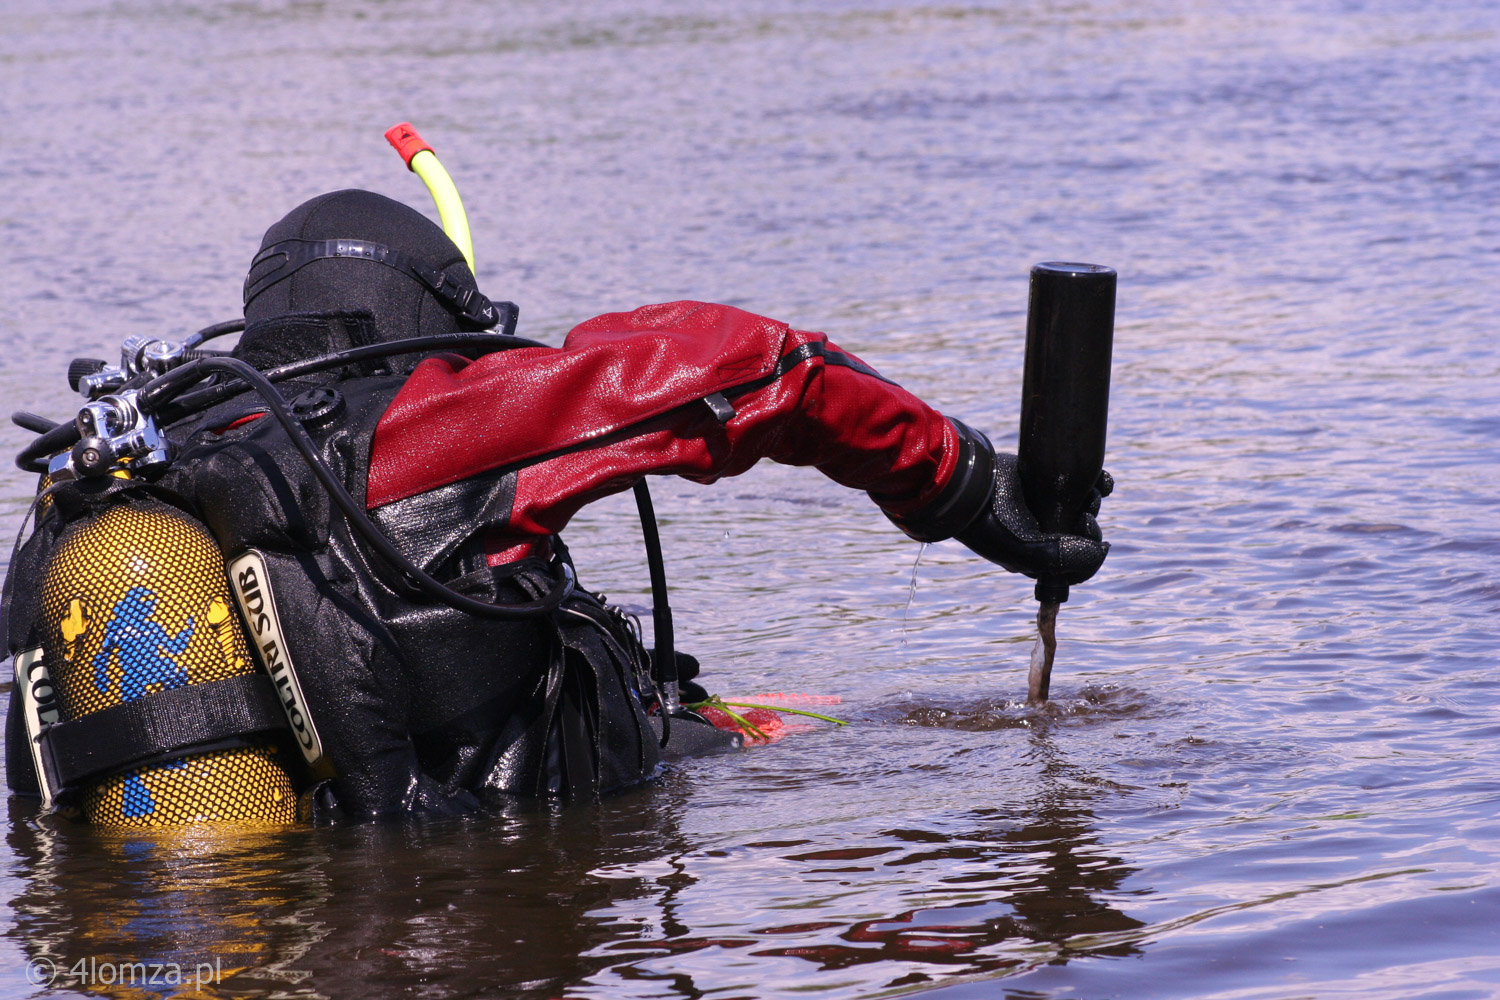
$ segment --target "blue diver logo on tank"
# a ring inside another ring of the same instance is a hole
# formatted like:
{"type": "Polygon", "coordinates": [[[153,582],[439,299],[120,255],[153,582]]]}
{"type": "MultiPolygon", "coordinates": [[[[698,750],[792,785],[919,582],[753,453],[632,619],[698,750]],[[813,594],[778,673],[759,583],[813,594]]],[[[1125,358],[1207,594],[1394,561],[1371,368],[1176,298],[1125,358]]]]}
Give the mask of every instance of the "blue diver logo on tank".
{"type": "MultiPolygon", "coordinates": [[[[121,667],[119,697],[125,702],[138,700],[154,685],[161,685],[161,690],[176,689],[189,683],[187,672],[175,659],[185,653],[194,631],[194,621],[190,616],[183,629],[172,637],[154,617],[157,606],[157,597],[148,587],[131,587],[113,607],[100,650],[92,661],[95,687],[102,693],[107,693],[111,687],[110,666],[117,656],[121,667]]],[[[129,818],[154,814],[157,805],[142,779],[143,769],[129,773],[124,786],[123,814],[129,818]]],[[[185,766],[183,761],[175,759],[149,769],[175,770],[185,766]]]]}

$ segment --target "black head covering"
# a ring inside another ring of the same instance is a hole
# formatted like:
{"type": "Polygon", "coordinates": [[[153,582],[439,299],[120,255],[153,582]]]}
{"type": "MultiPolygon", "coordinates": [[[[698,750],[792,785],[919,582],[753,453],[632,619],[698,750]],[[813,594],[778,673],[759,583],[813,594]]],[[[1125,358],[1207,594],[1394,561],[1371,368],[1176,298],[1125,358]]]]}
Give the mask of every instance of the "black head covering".
{"type": "MultiPolygon", "coordinates": [[[[283,363],[352,345],[306,335],[313,315],[368,314],[360,338],[378,342],[477,328],[459,317],[414,276],[380,262],[352,257],[316,259],[257,293],[245,306],[247,330],[235,352],[253,364],[283,363]],[[283,321],[296,316],[299,322],[283,321]]],[[[460,250],[436,224],[406,205],[366,190],[345,190],[320,195],[295,208],[266,232],[260,249],[289,240],[364,240],[402,252],[429,270],[442,272],[462,289],[476,290],[476,282],[460,250]]],[[[283,258],[274,257],[252,267],[246,288],[279,266],[283,258]]]]}

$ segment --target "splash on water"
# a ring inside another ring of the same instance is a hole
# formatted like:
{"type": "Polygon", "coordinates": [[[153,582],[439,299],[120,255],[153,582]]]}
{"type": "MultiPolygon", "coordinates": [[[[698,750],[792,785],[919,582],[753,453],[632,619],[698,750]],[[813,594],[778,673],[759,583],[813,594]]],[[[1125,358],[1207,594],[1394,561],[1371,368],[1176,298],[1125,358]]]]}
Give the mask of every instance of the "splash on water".
{"type": "Polygon", "coordinates": [[[1106,725],[1170,716],[1181,707],[1154,702],[1152,692],[1142,688],[1109,684],[1086,684],[1062,698],[1050,700],[1043,706],[1028,705],[1016,697],[1000,694],[968,700],[929,699],[919,695],[901,699],[891,699],[867,709],[858,721],[870,721],[922,728],[934,728],[981,732],[1073,726],[1106,725]]]}

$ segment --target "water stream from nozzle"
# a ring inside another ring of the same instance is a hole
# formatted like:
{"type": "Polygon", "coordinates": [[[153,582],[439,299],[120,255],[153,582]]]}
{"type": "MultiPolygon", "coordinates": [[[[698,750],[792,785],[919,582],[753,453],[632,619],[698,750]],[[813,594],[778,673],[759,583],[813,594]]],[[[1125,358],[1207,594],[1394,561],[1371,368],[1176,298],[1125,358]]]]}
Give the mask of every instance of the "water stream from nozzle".
{"type": "Polygon", "coordinates": [[[919,548],[913,565],[906,604],[903,609],[901,633],[903,646],[906,642],[906,626],[910,608],[913,602],[917,587],[918,573],[921,559],[929,543],[922,542],[919,548]]]}
{"type": "Polygon", "coordinates": [[[1037,638],[1031,653],[1028,680],[1028,704],[1035,705],[1046,704],[1049,694],[1050,680],[1056,649],[1056,620],[1060,605],[1056,602],[1044,600],[1039,603],[1037,619],[1037,638]]]}

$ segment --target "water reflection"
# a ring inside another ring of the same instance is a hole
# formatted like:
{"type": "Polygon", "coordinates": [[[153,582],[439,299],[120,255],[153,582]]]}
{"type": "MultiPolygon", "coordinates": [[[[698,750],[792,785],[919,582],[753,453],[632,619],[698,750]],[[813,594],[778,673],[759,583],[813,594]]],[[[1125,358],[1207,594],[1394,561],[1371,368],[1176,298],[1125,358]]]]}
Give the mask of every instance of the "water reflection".
{"type": "MultiPolygon", "coordinates": [[[[81,970],[125,963],[214,969],[202,996],[278,996],[294,985],[301,996],[379,996],[402,992],[448,996],[480,982],[515,996],[551,996],[594,966],[580,957],[608,934],[585,914],[621,896],[644,892],[640,881],[591,878],[589,872],[633,854],[643,840],[658,846],[670,838],[671,818],[651,806],[658,798],[647,791],[607,810],[518,808],[478,820],[430,824],[284,831],[159,831],[113,835],[51,817],[38,819],[14,802],[9,841],[23,888],[10,903],[17,917],[10,931],[28,960],[47,959],[58,969],[57,986],[110,995],[146,996],[81,970]]],[[[186,984],[145,991],[159,995],[200,995],[186,984]]]]}
{"type": "Polygon", "coordinates": [[[468,993],[479,983],[505,996],[553,996],[594,967],[582,957],[611,933],[586,914],[620,897],[640,896],[648,890],[641,879],[594,879],[589,872],[669,836],[673,822],[650,792],[627,795],[627,802],[606,810],[588,806],[559,810],[524,808],[480,820],[418,828],[369,827],[328,832],[332,856],[324,867],[332,889],[331,903],[315,916],[327,931],[319,947],[301,960],[313,985],[341,994],[368,996],[408,991],[441,997],[468,993]]]}
{"type": "Polygon", "coordinates": [[[1144,925],[1120,909],[1124,881],[1136,871],[1103,845],[1092,810],[1092,802],[1113,789],[1066,760],[1042,725],[1030,735],[1029,757],[1040,766],[1035,797],[1003,808],[976,808],[941,825],[901,827],[762,841],[670,858],[659,868],[655,896],[612,906],[617,939],[597,952],[612,963],[579,987],[579,996],[701,997],[753,982],[752,995],[802,987],[853,995],[1051,963],[1063,964],[1076,955],[1127,956],[1137,952],[1120,934],[1144,925]]]}
{"type": "Polygon", "coordinates": [[[186,995],[194,984],[143,991],[78,975],[78,960],[213,969],[223,980],[201,992],[207,996],[455,995],[482,983],[509,996],[704,996],[750,977],[771,992],[789,983],[859,983],[861,990],[910,985],[1067,960],[1077,954],[1128,955],[1131,944],[1076,945],[1071,943],[1141,926],[1119,908],[1123,882],[1134,870],[1102,846],[1090,805],[1105,787],[1063,759],[1046,731],[1031,733],[1029,755],[1042,763],[1035,798],[1000,809],[974,809],[941,825],[831,830],[785,825],[788,837],[714,849],[682,831],[686,783],[680,779],[598,805],[559,810],[520,807],[475,821],[284,831],[107,833],[53,818],[37,819],[14,805],[9,840],[20,882],[10,933],[28,959],[49,959],[60,970],[56,985],[109,996],[186,995]]]}
{"type": "Polygon", "coordinates": [[[323,908],[332,894],[319,857],[296,832],[207,829],[195,830],[105,831],[53,817],[35,817],[29,806],[12,799],[8,839],[21,889],[10,903],[15,918],[7,933],[17,940],[26,959],[50,975],[53,986],[116,996],[177,995],[205,985],[207,995],[217,995],[212,984],[259,984],[253,995],[283,988],[306,977],[297,970],[299,959],[323,937],[319,923],[307,917],[323,908]]]}

